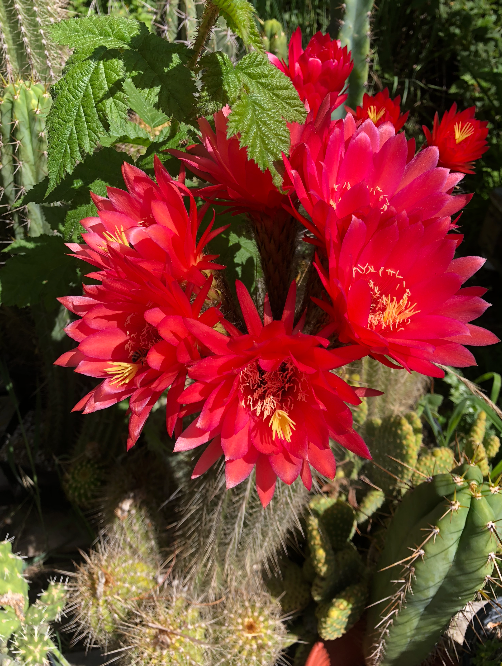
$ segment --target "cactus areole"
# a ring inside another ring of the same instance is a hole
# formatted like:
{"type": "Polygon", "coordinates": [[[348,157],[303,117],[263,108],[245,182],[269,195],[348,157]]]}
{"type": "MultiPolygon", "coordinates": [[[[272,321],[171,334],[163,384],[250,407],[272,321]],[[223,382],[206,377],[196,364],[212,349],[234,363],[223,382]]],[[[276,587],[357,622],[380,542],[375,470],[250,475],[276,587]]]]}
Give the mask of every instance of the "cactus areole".
{"type": "Polygon", "coordinates": [[[500,487],[483,482],[482,474],[477,466],[466,464],[447,474],[439,474],[407,494],[397,510],[388,529],[385,548],[378,563],[371,593],[366,646],[366,660],[369,665],[398,666],[415,666],[428,656],[453,616],[468,603],[490,578],[494,568],[502,514],[502,496],[500,487]]]}

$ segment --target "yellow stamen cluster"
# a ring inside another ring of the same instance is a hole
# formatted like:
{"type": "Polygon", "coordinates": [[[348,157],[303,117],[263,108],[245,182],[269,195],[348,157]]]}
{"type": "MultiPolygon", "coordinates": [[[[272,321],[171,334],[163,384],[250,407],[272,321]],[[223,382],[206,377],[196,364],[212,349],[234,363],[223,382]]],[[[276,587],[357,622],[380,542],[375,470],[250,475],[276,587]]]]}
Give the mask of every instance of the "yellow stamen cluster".
{"type": "Polygon", "coordinates": [[[461,122],[457,122],[454,126],[455,140],[457,144],[461,142],[471,136],[474,132],[474,128],[473,123],[467,122],[463,127],[461,122]]]}
{"type": "Polygon", "coordinates": [[[114,242],[130,247],[129,242],[125,234],[124,228],[121,225],[120,228],[115,226],[115,233],[113,234],[110,232],[104,232],[103,237],[109,242],[114,242]]]}
{"type": "Polygon", "coordinates": [[[276,436],[289,442],[291,441],[292,431],[295,430],[295,421],[292,420],[284,410],[277,409],[274,413],[269,422],[269,424],[272,428],[273,438],[275,441],[276,436]]]}
{"type": "Polygon", "coordinates": [[[384,115],[386,110],[385,107],[382,108],[378,111],[376,106],[372,106],[368,107],[368,116],[371,121],[376,124],[382,117],[384,115]]]}
{"type": "Polygon", "coordinates": [[[138,363],[116,362],[110,362],[110,367],[105,368],[105,372],[114,376],[110,383],[113,385],[122,386],[132,381],[140,368],[142,364],[138,363]]]}

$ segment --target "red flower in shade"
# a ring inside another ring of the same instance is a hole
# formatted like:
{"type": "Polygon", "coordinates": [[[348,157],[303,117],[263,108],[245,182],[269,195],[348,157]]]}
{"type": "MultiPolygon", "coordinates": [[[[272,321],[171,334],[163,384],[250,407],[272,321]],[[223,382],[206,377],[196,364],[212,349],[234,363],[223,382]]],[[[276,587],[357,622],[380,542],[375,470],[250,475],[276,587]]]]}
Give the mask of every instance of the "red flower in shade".
{"type": "Polygon", "coordinates": [[[354,216],[365,221],[367,239],[378,229],[396,222],[400,226],[421,222],[424,228],[440,219],[448,219],[466,205],[472,195],[451,195],[453,188],[463,178],[461,174],[450,174],[446,168],[437,168],[438,148],[428,147],[413,157],[403,132],[396,135],[394,126],[389,122],[377,127],[368,119],[357,128],[353,115],[347,115],[343,122],[332,125],[330,131],[320,130],[321,144],[311,151],[312,138],[305,146],[303,160],[296,159],[292,164],[284,157],[290,180],[293,184],[300,202],[311,219],[305,218],[291,210],[314,235],[314,242],[325,252],[325,228],[334,224],[339,227],[341,233],[345,232],[354,216]]]}
{"type": "Polygon", "coordinates": [[[61,356],[55,364],[76,368],[76,372],[104,380],[73,408],[88,414],[129,398],[130,417],[128,448],[135,444],[148,415],[162,393],[170,386],[167,402],[167,426],[170,433],[174,431],[180,410],[177,399],[184,387],[187,364],[199,359],[204,347],[196,341],[183,324],[186,318],[195,318],[212,327],[222,316],[213,306],[200,313],[206,303],[212,280],[203,276],[202,271],[223,267],[212,263],[213,255],[204,255],[203,250],[208,241],[223,229],[211,231],[212,222],[197,243],[197,234],[203,211],[198,212],[192,195],[180,184],[172,180],[160,163],[156,161],[157,185],[135,167],[124,165],[124,173],[130,192],[109,188],[110,199],[98,198],[99,217],[84,219],[81,224],[90,231],[83,234],[86,245],[68,244],[74,255],[101,269],[88,275],[102,284],[84,285],[84,296],[59,299],[69,310],[81,317],[66,328],[67,334],[79,343],[77,348],[61,356]],[[190,198],[190,210],[186,211],[182,194],[190,198]]]}
{"type": "Polygon", "coordinates": [[[239,145],[238,136],[227,138],[227,117],[230,112],[228,107],[214,115],[215,132],[205,118],[200,118],[198,122],[202,136],[202,144],[192,145],[184,152],[172,149],[168,152],[180,159],[194,174],[214,185],[200,189],[196,192],[206,199],[229,205],[235,210],[241,212],[258,212],[273,216],[288,217],[281,205],[289,200],[275,187],[269,170],[261,171],[257,164],[248,158],[246,148],[239,145]]]}
{"type": "Polygon", "coordinates": [[[290,78],[306,108],[315,115],[324,99],[328,93],[331,112],[347,99],[347,95],[340,95],[353,68],[352,56],[345,46],[342,50],[339,40],[332,40],[328,34],[316,33],[310,41],[305,50],[302,49],[302,37],[301,30],[299,26],[292,36],[289,45],[289,61],[287,65],[272,54],[268,54],[270,61],[279,69],[290,78]]]}
{"type": "Polygon", "coordinates": [[[409,111],[401,115],[400,103],[401,99],[398,95],[394,100],[390,100],[389,91],[387,88],[373,96],[366,93],[363,96],[363,100],[362,107],[358,106],[355,112],[347,106],[347,110],[355,117],[356,121],[363,121],[370,119],[377,127],[386,122],[390,122],[394,125],[396,132],[400,130],[406,122],[409,111]]]}
{"type": "Polygon", "coordinates": [[[422,126],[429,146],[437,146],[439,150],[439,166],[445,167],[455,171],[466,173],[474,173],[473,162],[481,157],[488,149],[486,139],[488,132],[488,122],[474,119],[475,107],[471,107],[459,113],[456,112],[457,107],[455,102],[450,110],[444,114],[440,123],[438,113],[435,114],[432,135],[426,126],[422,126]]]}
{"type": "Polygon", "coordinates": [[[328,230],[329,246],[329,265],[327,270],[317,265],[321,279],[331,299],[329,304],[316,300],[331,316],[330,330],[336,332],[340,342],[363,345],[372,357],[394,368],[385,357],[393,358],[401,367],[439,378],[445,375],[434,363],[463,367],[475,364],[475,359],[463,345],[490,345],[499,340],[487,330],[468,323],[482,314],[489,305],[480,298],[487,290],[474,287],[462,288],[462,284],[478,270],[485,261],[478,257],[452,258],[461,236],[448,234],[450,223],[448,218],[440,219],[426,226],[419,221],[413,224],[392,222],[371,235],[365,222],[353,217],[346,233],[342,235],[335,225],[328,230]]]}
{"type": "Polygon", "coordinates": [[[267,298],[262,322],[250,297],[243,284],[237,281],[237,292],[248,331],[244,336],[226,322],[222,321],[230,335],[226,336],[194,320],[185,320],[186,328],[214,354],[194,364],[188,374],[196,381],[180,396],[180,402],[190,406],[189,411],[201,413],[179,437],[175,445],[175,451],[190,450],[212,440],[200,458],[193,472],[193,479],[205,472],[221,455],[225,455],[227,487],[233,487],[248,477],[255,466],[257,490],[263,505],[267,505],[273,496],[277,476],[290,485],[300,475],[307,489],[311,486],[310,464],[322,474],[332,478],[335,473],[335,460],[329,445],[329,436],[359,455],[371,457],[361,437],[353,430],[351,413],[344,401],[359,405],[359,399],[353,389],[329,371],[365,354],[360,348],[354,345],[329,351],[325,349],[329,341],[322,338],[301,334],[301,324],[293,328],[296,291],[296,283],[292,284],[281,320],[273,320],[267,298]]]}

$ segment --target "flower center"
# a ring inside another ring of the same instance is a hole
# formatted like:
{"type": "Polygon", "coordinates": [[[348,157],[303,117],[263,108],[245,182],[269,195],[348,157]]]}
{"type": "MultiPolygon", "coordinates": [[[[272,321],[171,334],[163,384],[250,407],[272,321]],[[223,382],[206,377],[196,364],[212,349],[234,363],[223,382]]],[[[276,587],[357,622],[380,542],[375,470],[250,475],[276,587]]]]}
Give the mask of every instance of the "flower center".
{"type": "Polygon", "coordinates": [[[142,366],[146,359],[148,352],[152,346],[161,340],[156,328],[145,321],[141,315],[134,313],[127,318],[125,323],[128,340],[126,344],[126,350],[129,355],[129,359],[134,363],[138,363],[142,366]]]}
{"type": "Polygon", "coordinates": [[[138,363],[116,362],[110,362],[109,367],[104,369],[106,373],[113,375],[113,379],[109,383],[113,385],[122,386],[132,381],[142,365],[138,363]]]}
{"type": "Polygon", "coordinates": [[[368,326],[371,330],[380,329],[387,329],[395,331],[404,330],[405,325],[409,323],[411,317],[421,311],[416,308],[417,303],[412,303],[410,299],[411,293],[399,271],[382,267],[376,269],[367,263],[365,266],[358,265],[353,270],[353,276],[365,276],[371,292],[371,302],[368,320],[368,326]]]}
{"type": "Polygon", "coordinates": [[[239,386],[242,404],[268,422],[272,430],[273,439],[280,438],[290,443],[295,422],[289,415],[296,402],[306,400],[306,382],[304,376],[290,360],[281,363],[277,370],[269,371],[264,371],[257,361],[253,361],[241,371],[239,386]]]}
{"type": "Polygon", "coordinates": [[[463,127],[461,122],[457,122],[454,126],[455,140],[457,144],[463,141],[469,137],[474,133],[474,128],[473,123],[467,122],[463,127]]]}
{"type": "MultiPolygon", "coordinates": [[[[125,234],[123,226],[117,227],[116,225],[114,233],[107,231],[103,233],[103,236],[107,242],[115,242],[124,246],[131,247],[131,246],[125,234]]],[[[106,253],[108,250],[107,244],[100,246],[101,250],[106,253]]]]}
{"type": "Polygon", "coordinates": [[[382,118],[386,111],[385,107],[384,107],[379,110],[378,111],[376,106],[370,106],[367,111],[369,119],[375,124],[382,118]]]}
{"type": "Polygon", "coordinates": [[[273,439],[275,440],[276,436],[289,442],[291,441],[292,432],[295,428],[295,421],[292,420],[285,411],[277,409],[274,413],[269,422],[269,424],[272,428],[273,439]]]}

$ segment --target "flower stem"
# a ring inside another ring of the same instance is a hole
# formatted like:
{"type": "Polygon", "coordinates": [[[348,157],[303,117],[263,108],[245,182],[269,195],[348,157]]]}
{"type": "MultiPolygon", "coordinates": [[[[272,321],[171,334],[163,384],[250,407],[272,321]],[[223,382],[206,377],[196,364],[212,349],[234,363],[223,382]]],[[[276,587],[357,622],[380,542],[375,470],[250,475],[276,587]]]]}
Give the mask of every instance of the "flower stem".
{"type": "Polygon", "coordinates": [[[188,67],[193,70],[196,66],[210,32],[218,17],[219,12],[219,8],[210,1],[212,0],[207,0],[201,20],[198,29],[196,38],[193,47],[193,55],[188,64],[188,67]]]}

